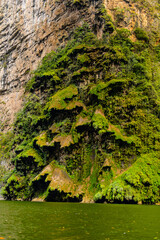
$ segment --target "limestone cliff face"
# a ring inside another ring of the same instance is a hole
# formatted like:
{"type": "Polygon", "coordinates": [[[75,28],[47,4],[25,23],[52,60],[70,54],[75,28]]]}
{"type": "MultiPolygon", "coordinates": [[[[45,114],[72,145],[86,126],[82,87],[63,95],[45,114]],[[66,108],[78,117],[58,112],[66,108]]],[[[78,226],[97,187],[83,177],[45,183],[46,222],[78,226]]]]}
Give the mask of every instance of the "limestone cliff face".
{"type": "Polygon", "coordinates": [[[0,75],[0,117],[4,127],[8,126],[12,123],[15,113],[20,109],[21,103],[21,97],[23,93],[23,84],[30,78],[30,72],[34,70],[43,57],[52,50],[55,50],[59,45],[63,45],[69,37],[71,33],[74,29],[85,21],[89,22],[93,24],[95,20],[96,5],[101,1],[91,1],[87,8],[79,8],[78,6],[72,5],[69,1],[37,0],[21,0],[17,1],[7,0],[1,0],[0,3],[0,75]]]}
{"type": "Polygon", "coordinates": [[[13,120],[15,112],[19,110],[21,106],[21,97],[23,93],[23,85],[30,77],[30,73],[36,68],[43,57],[52,50],[55,50],[58,46],[63,45],[67,41],[74,29],[85,21],[92,25],[96,32],[101,38],[101,29],[103,29],[103,24],[97,20],[99,20],[97,16],[98,9],[103,2],[107,10],[119,27],[125,27],[131,30],[137,26],[147,28],[152,25],[154,29],[158,29],[158,16],[153,18],[152,14],[148,14],[148,7],[151,7],[149,2],[147,6],[142,8],[138,3],[135,3],[131,0],[99,0],[81,1],[85,3],[83,4],[78,3],[78,1],[64,0],[15,0],[0,0],[0,117],[4,127],[9,126],[13,120]]]}
{"type": "Polygon", "coordinates": [[[92,0],[86,13],[85,8],[79,9],[71,4],[67,1],[63,1],[25,0],[15,1],[7,0],[8,1],[1,0],[0,5],[0,33],[1,31],[0,40],[0,49],[1,69],[0,73],[1,83],[1,90],[10,90],[14,88],[19,87],[27,80],[26,74],[36,68],[40,60],[50,51],[57,48],[59,44],[63,44],[73,30],[84,21],[90,21],[95,19],[95,10],[96,2],[92,0]]]}
{"type": "Polygon", "coordinates": [[[116,22],[118,27],[124,27],[129,29],[132,30],[136,27],[140,27],[146,29],[158,30],[159,26],[159,11],[155,8],[157,1],[145,1],[123,0],[104,0],[104,4],[108,12],[112,17],[115,22],[116,22]]]}

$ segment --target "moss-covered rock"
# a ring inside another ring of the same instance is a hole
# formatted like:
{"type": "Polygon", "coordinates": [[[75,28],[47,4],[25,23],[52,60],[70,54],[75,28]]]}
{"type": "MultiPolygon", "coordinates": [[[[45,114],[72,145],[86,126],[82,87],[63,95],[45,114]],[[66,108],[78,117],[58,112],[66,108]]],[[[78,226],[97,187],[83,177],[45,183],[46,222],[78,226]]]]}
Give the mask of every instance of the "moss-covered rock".
{"type": "MultiPolygon", "coordinates": [[[[158,166],[160,147],[159,103],[160,95],[160,81],[154,65],[159,66],[158,48],[150,46],[143,31],[134,31],[137,36],[137,41],[133,43],[129,37],[130,33],[125,29],[111,29],[111,21],[102,8],[99,13],[105,23],[103,38],[98,40],[86,24],[76,30],[74,35],[65,47],[53,52],[46,56],[32,78],[27,84],[24,100],[24,107],[18,115],[14,125],[13,134],[13,141],[10,147],[13,152],[12,163],[14,167],[13,173],[14,179],[5,179],[4,196],[9,199],[21,198],[30,200],[41,196],[45,201],[80,201],[83,195],[85,199],[91,199],[95,194],[95,201],[107,201],[111,202],[118,201],[153,203],[159,202],[159,187],[158,166]]],[[[75,0],[74,4],[82,3],[75,0]]]]}
{"type": "Polygon", "coordinates": [[[62,201],[64,202],[69,201],[78,202],[82,200],[82,196],[83,194],[82,189],[78,191],[77,192],[77,187],[67,173],[64,167],[63,168],[57,165],[56,165],[54,161],[52,161],[49,165],[45,167],[39,175],[34,179],[33,178],[32,185],[34,190],[34,194],[33,198],[41,196],[41,198],[45,201],[62,201]]]}
{"type": "Polygon", "coordinates": [[[103,189],[101,193],[96,194],[95,199],[97,201],[103,198],[110,202],[126,202],[130,203],[131,202],[137,203],[141,201],[144,203],[151,204],[155,203],[160,201],[160,176],[159,155],[154,153],[149,153],[151,154],[146,154],[141,156],[137,160],[132,166],[113,181],[109,186],[109,187],[103,189]]]}
{"type": "Polygon", "coordinates": [[[78,94],[78,91],[76,87],[77,86],[71,85],[70,86],[62,90],[59,90],[55,95],[50,98],[52,99],[48,102],[47,106],[49,110],[54,109],[55,109],[59,110],[66,109],[67,105],[67,104],[65,100],[67,100],[71,99],[78,94]]]}

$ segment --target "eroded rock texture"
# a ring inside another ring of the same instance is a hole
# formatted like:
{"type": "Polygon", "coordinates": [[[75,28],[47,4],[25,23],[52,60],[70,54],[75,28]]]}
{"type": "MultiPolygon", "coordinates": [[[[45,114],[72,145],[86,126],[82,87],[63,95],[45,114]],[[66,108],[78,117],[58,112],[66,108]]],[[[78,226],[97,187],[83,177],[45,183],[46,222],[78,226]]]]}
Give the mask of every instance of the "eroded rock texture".
{"type": "Polygon", "coordinates": [[[132,30],[135,26],[146,27],[153,25],[154,29],[158,27],[158,15],[157,17],[157,21],[154,14],[154,21],[151,14],[147,14],[150,4],[145,7],[141,8],[139,4],[131,0],[97,0],[83,1],[61,0],[57,1],[53,0],[0,0],[0,94],[2,95],[7,94],[7,97],[1,96],[0,100],[3,104],[0,105],[3,118],[0,112],[1,122],[7,122],[3,125],[10,125],[14,117],[15,112],[19,110],[21,103],[21,94],[19,90],[30,77],[30,73],[35,69],[43,57],[52,50],[55,50],[58,46],[63,45],[70,37],[75,28],[83,23],[84,21],[90,24],[100,38],[102,34],[103,24],[98,16],[98,12],[103,2],[108,12],[119,27],[124,27],[132,30]],[[15,100],[14,95],[17,95],[16,99],[17,107],[12,107],[12,104],[15,100]],[[13,91],[18,93],[11,94],[8,92],[13,92],[13,91]]]}
{"type": "Polygon", "coordinates": [[[61,44],[63,44],[73,30],[85,20],[88,21],[95,20],[95,9],[96,3],[92,1],[87,12],[83,8],[82,10],[66,1],[59,1],[27,0],[13,1],[10,0],[6,1],[1,1],[0,12],[1,12],[0,21],[1,19],[0,26],[1,35],[0,44],[1,68],[0,74],[1,80],[1,90],[9,90],[13,88],[20,87],[27,79],[27,73],[36,68],[39,62],[47,53],[56,48],[61,44]]]}
{"type": "Polygon", "coordinates": [[[87,7],[81,7],[74,5],[69,1],[37,0],[21,0],[17,1],[7,0],[0,0],[0,63],[0,94],[4,96],[0,96],[1,106],[0,105],[1,111],[0,115],[3,126],[10,125],[13,120],[15,112],[19,110],[21,103],[21,91],[19,90],[30,77],[30,73],[35,69],[43,57],[52,50],[55,50],[59,45],[63,45],[70,36],[74,29],[85,21],[91,24],[95,23],[95,17],[96,7],[99,2],[92,1],[87,7]],[[16,98],[17,107],[13,107],[13,106],[16,98]],[[11,94],[13,91],[17,93],[11,94]],[[3,95],[7,95],[7,97],[3,95]]]}

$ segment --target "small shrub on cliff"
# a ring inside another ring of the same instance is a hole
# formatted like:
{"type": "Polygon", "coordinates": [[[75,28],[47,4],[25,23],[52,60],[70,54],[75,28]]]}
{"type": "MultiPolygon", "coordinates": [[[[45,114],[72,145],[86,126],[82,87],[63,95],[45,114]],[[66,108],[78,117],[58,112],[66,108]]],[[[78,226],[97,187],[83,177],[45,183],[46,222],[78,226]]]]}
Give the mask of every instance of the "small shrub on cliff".
{"type": "Polygon", "coordinates": [[[140,40],[144,40],[147,44],[149,42],[149,38],[147,34],[144,30],[140,28],[136,28],[134,32],[137,39],[140,40]]]}

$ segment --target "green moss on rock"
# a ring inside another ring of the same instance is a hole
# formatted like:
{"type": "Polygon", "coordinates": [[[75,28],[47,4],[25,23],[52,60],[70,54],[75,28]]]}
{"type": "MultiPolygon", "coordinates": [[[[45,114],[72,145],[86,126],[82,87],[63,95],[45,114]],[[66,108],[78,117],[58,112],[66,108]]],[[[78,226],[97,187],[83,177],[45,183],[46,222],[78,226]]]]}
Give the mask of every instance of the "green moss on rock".
{"type": "Polygon", "coordinates": [[[106,199],[109,201],[116,201],[123,202],[125,201],[138,203],[139,201],[143,201],[143,203],[149,203],[151,204],[160,201],[159,190],[160,192],[160,181],[159,170],[160,172],[159,165],[159,159],[158,154],[154,154],[150,154],[142,155],[136,162],[136,163],[120,176],[115,180],[113,182],[108,188],[106,191],[106,199]]]}
{"type": "MultiPolygon", "coordinates": [[[[27,200],[41,196],[45,201],[68,201],[72,200],[79,201],[85,192],[84,199],[92,198],[96,191],[95,200],[114,202],[134,202],[155,203],[159,201],[159,179],[158,166],[160,146],[159,141],[160,132],[159,121],[159,100],[160,88],[159,79],[155,73],[154,64],[159,65],[158,49],[150,46],[144,36],[137,37],[137,42],[133,42],[129,39],[130,33],[125,29],[115,29],[114,35],[108,25],[111,21],[102,8],[97,16],[101,17],[104,28],[103,39],[98,39],[92,32],[87,24],[76,29],[73,38],[63,47],[45,57],[32,78],[27,85],[23,108],[18,114],[13,129],[13,136],[12,143],[9,148],[12,152],[13,173],[14,179],[5,178],[4,196],[9,199],[16,199],[20,197],[27,200]]],[[[2,153],[9,150],[2,143],[2,153]]]]}
{"type": "Polygon", "coordinates": [[[47,106],[49,110],[52,109],[59,109],[57,110],[65,109],[67,106],[67,104],[65,100],[70,99],[71,99],[78,94],[78,91],[76,87],[77,86],[71,85],[66,88],[62,90],[59,90],[55,95],[51,97],[51,99],[47,105],[47,106]]]}

